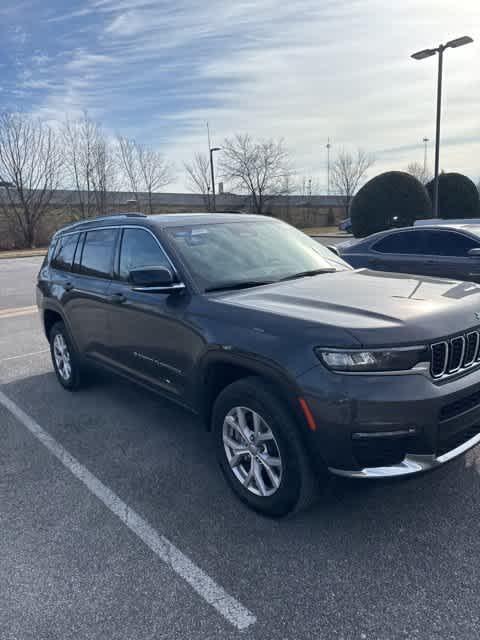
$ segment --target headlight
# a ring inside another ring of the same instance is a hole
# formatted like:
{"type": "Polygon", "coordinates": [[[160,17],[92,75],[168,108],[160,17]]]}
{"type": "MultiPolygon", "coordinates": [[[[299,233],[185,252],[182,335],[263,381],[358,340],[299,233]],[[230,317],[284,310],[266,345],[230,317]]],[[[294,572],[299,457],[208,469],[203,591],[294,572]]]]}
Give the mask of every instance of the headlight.
{"type": "Polygon", "coordinates": [[[428,349],[425,347],[413,347],[411,348],[360,350],[339,350],[324,348],[318,348],[314,350],[316,354],[325,366],[334,371],[345,372],[374,372],[405,371],[411,369],[418,363],[428,361],[428,349]]]}

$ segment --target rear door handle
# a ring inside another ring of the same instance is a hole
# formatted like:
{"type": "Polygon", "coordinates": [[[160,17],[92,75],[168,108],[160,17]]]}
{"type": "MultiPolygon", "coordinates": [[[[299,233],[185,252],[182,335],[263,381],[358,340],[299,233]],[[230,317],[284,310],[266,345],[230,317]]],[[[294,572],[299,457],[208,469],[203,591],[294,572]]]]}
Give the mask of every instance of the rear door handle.
{"type": "Polygon", "coordinates": [[[108,297],[108,301],[114,304],[120,304],[125,303],[127,299],[125,295],[121,293],[116,293],[109,296],[108,297]]]}

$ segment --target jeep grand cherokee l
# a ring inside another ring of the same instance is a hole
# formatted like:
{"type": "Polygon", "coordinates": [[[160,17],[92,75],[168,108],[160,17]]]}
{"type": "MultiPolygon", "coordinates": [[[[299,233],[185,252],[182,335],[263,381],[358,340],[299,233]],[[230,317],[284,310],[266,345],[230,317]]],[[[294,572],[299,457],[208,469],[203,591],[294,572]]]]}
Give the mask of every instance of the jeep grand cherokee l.
{"type": "Polygon", "coordinates": [[[149,216],[125,214],[79,222],[56,232],[38,278],[38,302],[58,379],[64,389],[77,389],[85,378],[85,364],[92,361],[160,393],[201,415],[213,435],[221,469],[234,492],[250,507],[277,517],[307,504],[329,472],[348,477],[381,478],[413,474],[438,467],[480,442],[480,287],[476,284],[351,268],[334,253],[287,224],[267,217],[227,214],[188,214],[149,216]]]}

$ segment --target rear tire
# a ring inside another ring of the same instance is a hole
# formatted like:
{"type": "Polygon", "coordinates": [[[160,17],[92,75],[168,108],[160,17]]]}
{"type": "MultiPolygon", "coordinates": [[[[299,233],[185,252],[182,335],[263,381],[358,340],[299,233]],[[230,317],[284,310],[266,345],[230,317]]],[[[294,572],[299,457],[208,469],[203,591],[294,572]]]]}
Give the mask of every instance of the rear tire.
{"type": "Polygon", "coordinates": [[[297,425],[288,410],[278,398],[273,388],[260,377],[249,377],[235,382],[224,389],[215,401],[212,417],[212,427],[219,464],[228,483],[236,495],[252,509],[270,517],[281,517],[309,507],[318,495],[318,482],[306,453],[297,425]]]}
{"type": "Polygon", "coordinates": [[[63,387],[67,390],[72,391],[79,389],[82,384],[82,369],[80,361],[80,357],[72,342],[63,322],[59,321],[53,325],[49,335],[50,347],[53,366],[58,380],[63,387]]]}

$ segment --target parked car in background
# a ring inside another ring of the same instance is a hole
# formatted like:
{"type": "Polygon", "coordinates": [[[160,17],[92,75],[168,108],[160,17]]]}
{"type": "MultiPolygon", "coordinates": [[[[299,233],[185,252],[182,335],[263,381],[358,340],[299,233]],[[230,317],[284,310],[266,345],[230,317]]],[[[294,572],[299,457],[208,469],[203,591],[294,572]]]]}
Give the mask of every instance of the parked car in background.
{"type": "MultiPolygon", "coordinates": [[[[217,456],[225,478],[238,497],[255,510],[275,517],[307,505],[329,473],[356,478],[384,478],[415,474],[441,466],[480,442],[480,285],[427,279],[412,284],[410,276],[354,270],[328,249],[287,224],[267,217],[226,214],[177,214],[149,216],[134,214],[82,221],[56,232],[38,277],[37,298],[57,377],[64,389],[76,390],[88,376],[87,362],[93,362],[161,394],[200,415],[213,436],[217,456]]],[[[208,454],[201,464],[211,464],[208,454]]]]}
{"type": "Polygon", "coordinates": [[[339,223],[338,228],[341,231],[345,231],[350,233],[352,228],[351,218],[349,217],[339,223]]]}
{"type": "Polygon", "coordinates": [[[469,281],[480,282],[480,224],[437,224],[388,230],[360,239],[348,241],[337,245],[337,250],[340,256],[355,268],[367,267],[379,271],[407,273],[469,281]]]}

